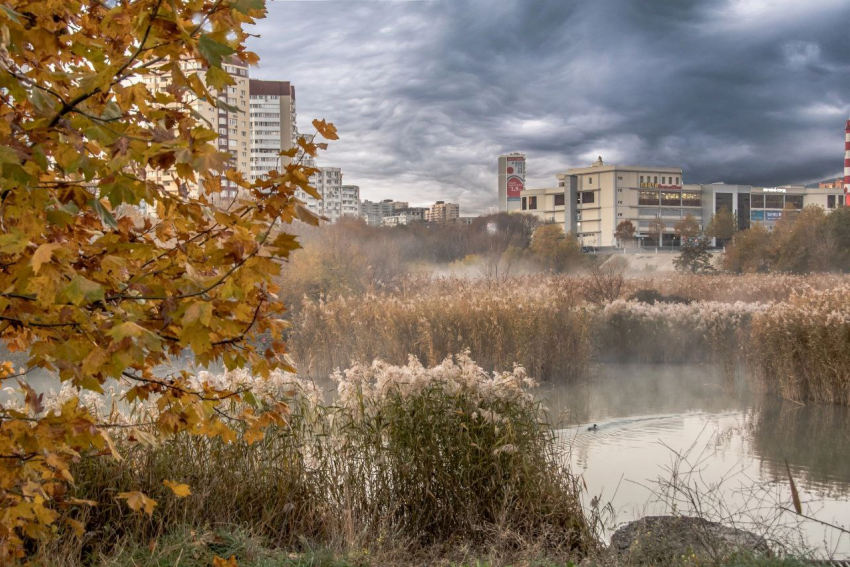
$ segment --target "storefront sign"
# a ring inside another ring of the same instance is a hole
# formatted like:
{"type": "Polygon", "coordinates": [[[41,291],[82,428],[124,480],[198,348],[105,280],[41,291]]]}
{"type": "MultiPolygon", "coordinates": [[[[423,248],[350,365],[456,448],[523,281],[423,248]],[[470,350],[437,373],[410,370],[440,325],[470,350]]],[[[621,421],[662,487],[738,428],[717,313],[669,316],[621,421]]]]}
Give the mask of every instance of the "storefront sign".
{"type": "Polygon", "coordinates": [[[781,219],[783,215],[783,211],[765,211],[765,221],[776,221],[781,219]]]}
{"type": "Polygon", "coordinates": [[[763,188],[763,192],[768,193],[786,193],[786,189],[784,188],[763,188]]]}
{"type": "Polygon", "coordinates": [[[755,221],[762,222],[764,221],[764,211],[757,211],[753,210],[752,212],[751,210],[751,221],[755,221]]]}

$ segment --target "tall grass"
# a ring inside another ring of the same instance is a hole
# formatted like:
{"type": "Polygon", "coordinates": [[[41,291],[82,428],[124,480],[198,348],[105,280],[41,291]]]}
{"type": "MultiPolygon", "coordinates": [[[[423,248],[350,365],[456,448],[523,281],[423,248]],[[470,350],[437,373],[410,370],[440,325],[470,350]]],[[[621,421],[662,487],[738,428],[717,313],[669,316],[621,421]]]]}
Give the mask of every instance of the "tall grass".
{"type": "Polygon", "coordinates": [[[850,405],[850,296],[850,285],[827,291],[807,291],[799,295],[794,295],[786,302],[780,303],[754,317],[748,339],[747,352],[754,384],[759,391],[776,394],[788,399],[850,405]]]}
{"type": "Polygon", "coordinates": [[[486,282],[455,279],[437,280],[424,285],[419,282],[402,292],[366,294],[361,296],[328,298],[302,306],[288,343],[302,375],[321,376],[356,363],[367,363],[378,358],[400,365],[411,355],[426,364],[433,365],[455,352],[469,350],[473,358],[486,369],[509,368],[516,364],[522,365],[534,376],[549,379],[574,379],[585,374],[590,355],[590,314],[580,303],[578,292],[569,279],[537,279],[532,287],[529,279],[520,278],[499,286],[490,286],[486,282]]]}
{"type": "Polygon", "coordinates": [[[346,550],[367,547],[452,545],[517,547],[531,541],[564,554],[582,555],[594,545],[594,537],[583,516],[574,479],[561,467],[552,430],[544,422],[540,407],[528,390],[535,385],[521,369],[488,375],[465,354],[428,369],[414,360],[400,367],[381,362],[355,366],[336,375],[339,389],[334,405],[327,405],[311,383],[280,373],[257,383],[243,372],[214,376],[200,374],[197,382],[214,381],[236,389],[253,384],[259,406],[285,400],[292,410],[286,425],[269,429],[263,439],[252,443],[238,424],[236,442],[182,435],[154,441],[155,431],[145,424],[157,415],[155,401],[135,404],[119,420],[116,440],[124,461],[99,458],[82,461],[77,468],[74,497],[96,501],[99,505],[80,513],[88,532],[78,546],[66,539],[63,553],[85,560],[131,542],[147,542],[186,526],[200,528],[234,524],[276,546],[297,550],[312,545],[346,550]],[[127,490],[141,490],[159,502],[152,518],[133,512],[114,496],[127,490]],[[178,500],[162,483],[163,479],[191,485],[193,494],[178,500]]]}
{"type": "Polygon", "coordinates": [[[305,303],[295,321],[289,345],[303,375],[320,375],[379,357],[400,365],[410,356],[432,365],[451,353],[466,349],[486,368],[493,369],[519,364],[546,381],[568,381],[584,377],[590,360],[663,363],[710,362],[720,365],[730,381],[746,363],[753,389],[797,400],[850,404],[850,339],[848,305],[850,286],[848,276],[826,275],[735,276],[671,275],[666,277],[627,279],[615,297],[601,303],[592,277],[538,276],[508,278],[497,283],[481,280],[411,278],[397,291],[350,296],[338,296],[305,303]],[[680,296],[691,303],[644,303],[631,298],[640,290],[655,290],[663,296],[680,296]]]}

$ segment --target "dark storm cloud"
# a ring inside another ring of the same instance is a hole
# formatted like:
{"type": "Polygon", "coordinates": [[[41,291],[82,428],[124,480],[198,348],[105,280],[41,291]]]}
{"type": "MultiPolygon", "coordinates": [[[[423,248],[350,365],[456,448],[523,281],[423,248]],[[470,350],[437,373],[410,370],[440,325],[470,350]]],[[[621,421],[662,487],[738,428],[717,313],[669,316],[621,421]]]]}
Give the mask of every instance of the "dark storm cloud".
{"type": "Polygon", "coordinates": [[[347,182],[360,184],[365,199],[398,198],[426,204],[440,198],[462,203],[462,213],[483,212],[496,203],[496,155],[516,150],[528,153],[530,186],[552,185],[554,172],[588,164],[599,154],[612,163],[683,166],[687,182],[725,181],[767,185],[813,181],[842,173],[843,123],[850,112],[850,50],[847,45],[850,4],[845,0],[521,0],[451,0],[441,1],[319,0],[269,3],[269,17],[256,28],[261,37],[251,44],[263,61],[254,76],[292,81],[296,86],[300,126],[306,131],[314,116],[334,120],[343,136],[319,163],[342,167],[347,182]]]}

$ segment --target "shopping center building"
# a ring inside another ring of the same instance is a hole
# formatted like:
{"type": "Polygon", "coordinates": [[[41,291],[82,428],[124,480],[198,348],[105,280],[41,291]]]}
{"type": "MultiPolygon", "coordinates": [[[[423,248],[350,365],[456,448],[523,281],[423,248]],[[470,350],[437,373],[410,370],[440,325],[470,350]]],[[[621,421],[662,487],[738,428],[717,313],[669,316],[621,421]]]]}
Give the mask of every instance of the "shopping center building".
{"type": "Polygon", "coordinates": [[[754,222],[765,223],[770,229],[781,218],[786,208],[800,209],[811,204],[819,205],[828,211],[842,205],[842,188],[822,188],[808,189],[802,186],[792,186],[765,188],[746,185],[706,184],[684,184],[682,167],[628,166],[605,164],[601,157],[589,167],[575,168],[556,175],[557,187],[522,190],[520,212],[534,215],[544,222],[564,223],[565,231],[575,234],[583,246],[604,248],[621,246],[614,233],[618,224],[628,219],[635,227],[636,244],[655,244],[649,233],[650,224],[659,218],[664,226],[662,245],[678,244],[673,227],[683,218],[691,214],[704,230],[718,209],[725,208],[736,214],[740,229],[747,228],[754,222]]]}

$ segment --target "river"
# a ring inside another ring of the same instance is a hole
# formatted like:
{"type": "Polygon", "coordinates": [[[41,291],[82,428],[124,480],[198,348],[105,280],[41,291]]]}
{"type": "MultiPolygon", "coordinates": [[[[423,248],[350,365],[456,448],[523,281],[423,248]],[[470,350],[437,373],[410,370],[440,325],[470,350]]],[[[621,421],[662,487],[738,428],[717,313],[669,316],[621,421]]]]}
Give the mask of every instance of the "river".
{"type": "Polygon", "coordinates": [[[607,537],[616,526],[646,515],[700,510],[705,517],[731,523],[788,543],[795,550],[808,549],[823,557],[850,558],[850,536],[836,529],[794,515],[788,469],[797,486],[805,515],[846,528],[850,527],[850,407],[805,405],[748,394],[745,388],[727,388],[714,367],[698,365],[642,365],[604,364],[596,366],[590,379],[583,385],[545,387],[542,394],[553,416],[561,422],[558,432],[566,460],[585,488],[583,500],[589,511],[594,503],[606,525],[607,537]]]}

